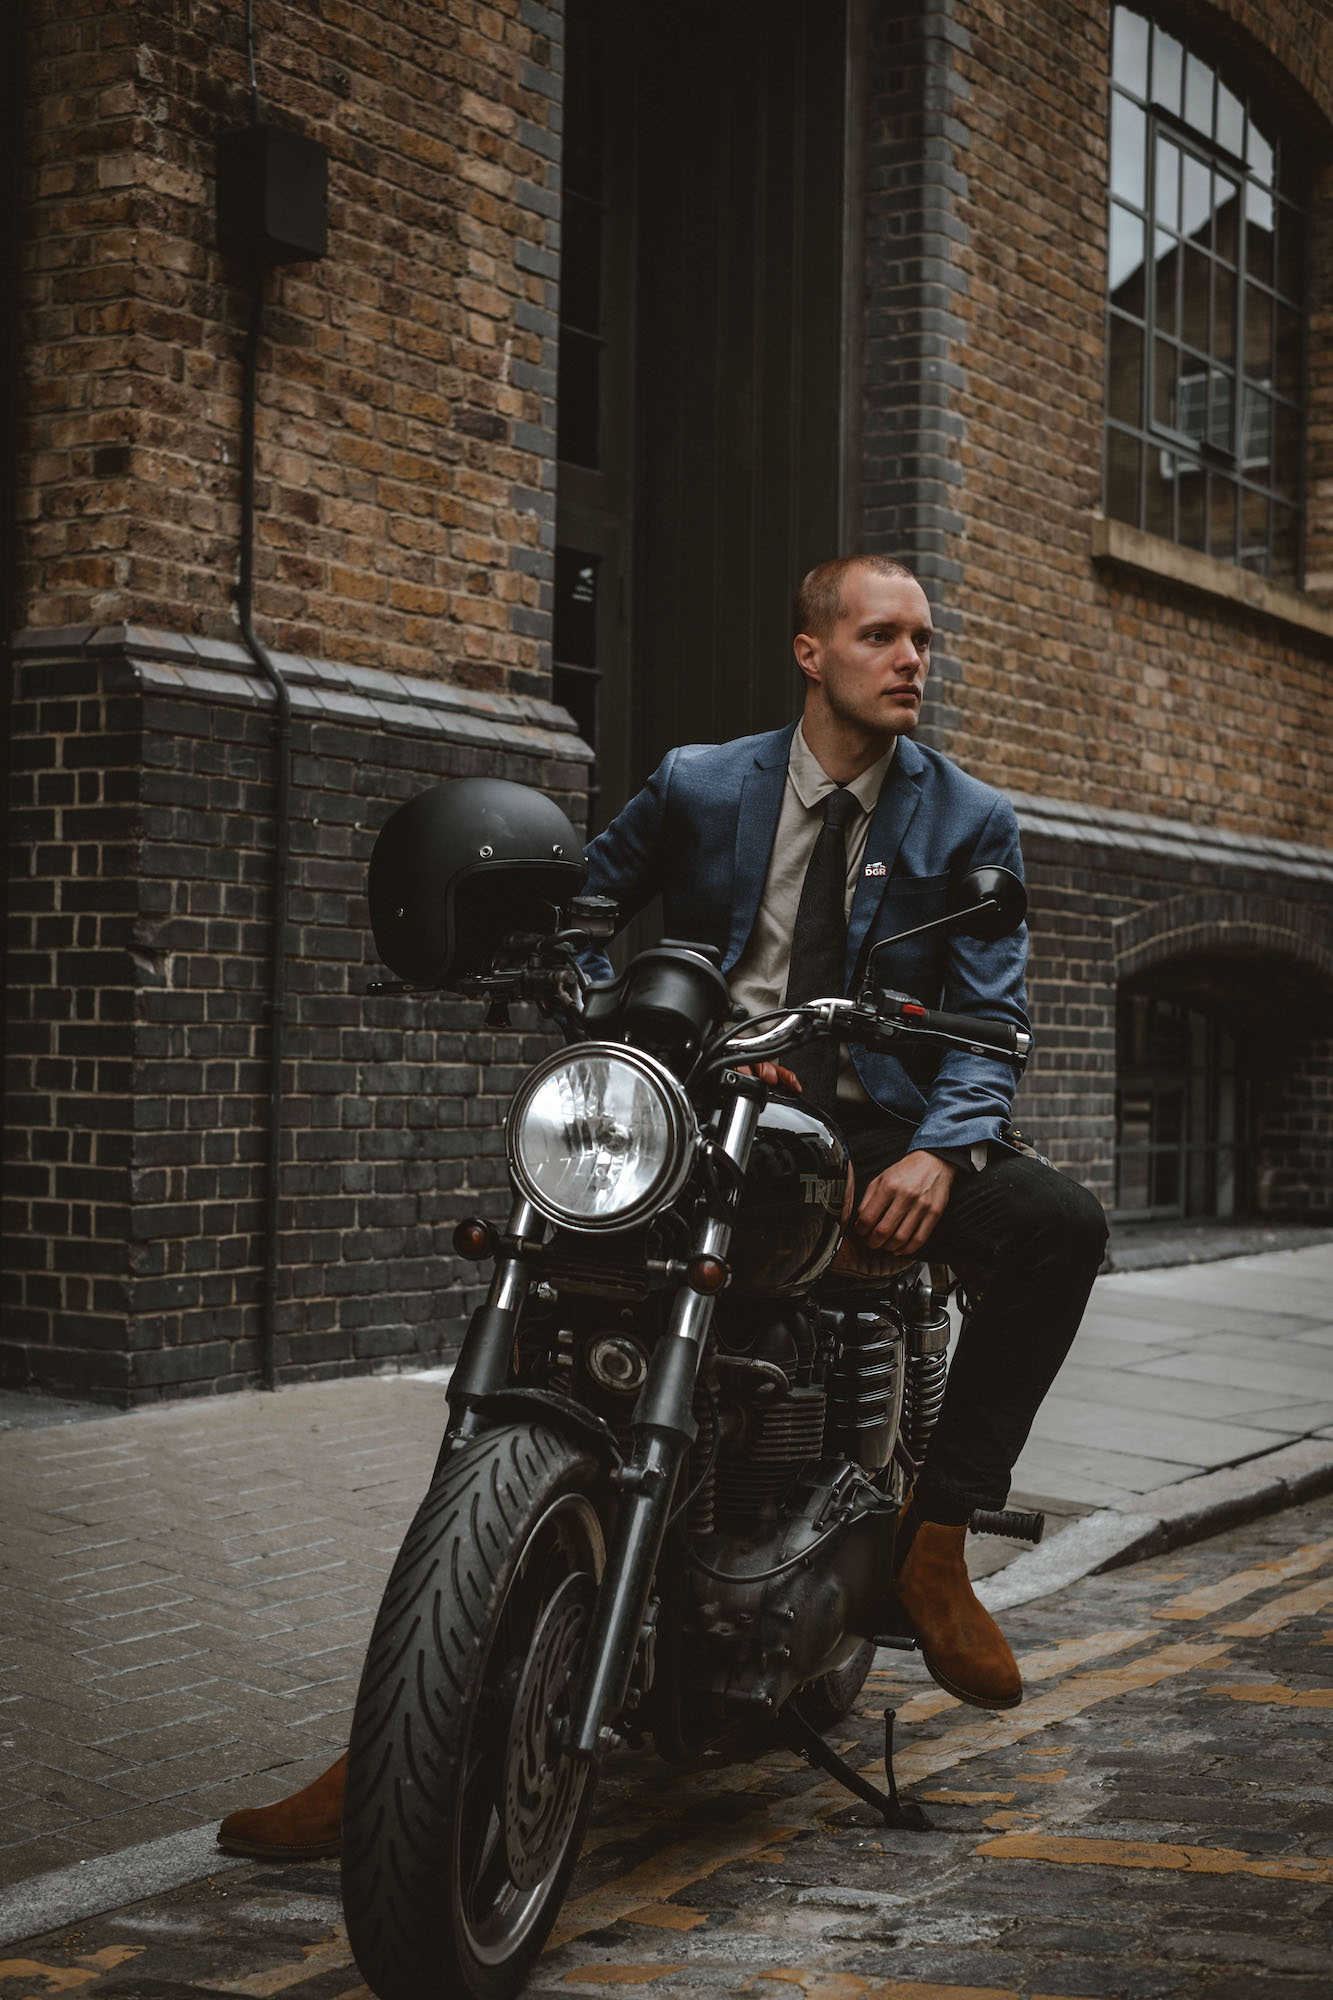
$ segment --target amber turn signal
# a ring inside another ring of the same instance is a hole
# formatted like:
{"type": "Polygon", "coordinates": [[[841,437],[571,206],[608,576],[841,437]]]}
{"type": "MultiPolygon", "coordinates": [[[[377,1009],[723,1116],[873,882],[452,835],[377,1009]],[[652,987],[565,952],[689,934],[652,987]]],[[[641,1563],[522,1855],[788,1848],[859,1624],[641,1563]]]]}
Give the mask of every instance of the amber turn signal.
{"type": "Polygon", "coordinates": [[[721,1292],[730,1282],[731,1275],[730,1268],[726,1261],[718,1256],[702,1254],[689,1261],[686,1274],[689,1285],[696,1293],[711,1295],[721,1292]]]}
{"type": "Polygon", "coordinates": [[[453,1246],[458,1255],[471,1261],[479,1261],[493,1256],[496,1248],[496,1234],[491,1225],[478,1218],[467,1218],[458,1224],[453,1233],[453,1246]]]}

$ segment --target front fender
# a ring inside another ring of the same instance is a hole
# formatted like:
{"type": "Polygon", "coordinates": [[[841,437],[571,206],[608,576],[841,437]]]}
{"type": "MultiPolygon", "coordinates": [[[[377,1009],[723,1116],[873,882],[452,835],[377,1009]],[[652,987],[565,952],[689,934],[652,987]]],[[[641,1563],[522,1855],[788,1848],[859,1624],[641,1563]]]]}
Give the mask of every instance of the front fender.
{"type": "Polygon", "coordinates": [[[513,1387],[470,1398],[469,1409],[488,1423],[498,1424],[537,1419],[573,1435],[576,1441],[593,1449],[611,1471],[623,1464],[623,1456],[614,1434],[604,1420],[569,1396],[535,1387],[513,1387]]]}

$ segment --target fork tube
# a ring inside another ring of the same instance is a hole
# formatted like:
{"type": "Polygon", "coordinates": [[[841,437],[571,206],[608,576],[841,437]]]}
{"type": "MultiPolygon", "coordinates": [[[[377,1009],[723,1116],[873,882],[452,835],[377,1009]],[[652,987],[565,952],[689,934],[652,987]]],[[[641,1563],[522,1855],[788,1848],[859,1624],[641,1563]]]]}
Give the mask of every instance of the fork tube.
{"type": "MultiPolygon", "coordinates": [[[[470,1401],[502,1389],[508,1377],[514,1340],[530,1280],[526,1262],[520,1254],[498,1258],[487,1299],[472,1315],[449,1386],[450,1415],[445,1446],[470,1437],[479,1425],[469,1408],[470,1401]]],[[[526,1200],[517,1197],[509,1215],[506,1236],[519,1245],[542,1226],[539,1214],[526,1200]]]]}
{"type": "MultiPolygon", "coordinates": [[[[633,1418],[635,1448],[631,1464],[621,1473],[623,1496],[612,1546],[595,1606],[586,1652],[587,1674],[572,1715],[568,1749],[576,1758],[591,1759],[598,1750],[603,1721],[613,1718],[623,1706],[681,1461],[698,1431],[692,1413],[695,1382],[716,1300],[682,1286],[675,1297],[668,1332],[657,1342],[633,1418]]],[[[764,1093],[747,1082],[740,1087],[727,1113],[720,1145],[744,1173],[764,1093]]],[[[692,1254],[724,1255],[732,1233],[731,1221],[710,1216],[696,1233],[692,1254]]]]}

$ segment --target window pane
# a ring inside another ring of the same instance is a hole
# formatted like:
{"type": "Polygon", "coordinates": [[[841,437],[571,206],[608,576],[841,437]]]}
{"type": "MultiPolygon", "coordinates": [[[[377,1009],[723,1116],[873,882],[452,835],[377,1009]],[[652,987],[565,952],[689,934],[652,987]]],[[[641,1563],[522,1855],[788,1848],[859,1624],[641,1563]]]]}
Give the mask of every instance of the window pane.
{"type": "Polygon", "coordinates": [[[1114,195],[1140,208],[1144,206],[1146,197],[1146,147],[1147,121],[1145,113],[1127,98],[1115,93],[1112,102],[1111,155],[1111,188],[1114,195]]]}
{"type": "Polygon", "coordinates": [[[1154,342],[1153,376],[1153,423],[1165,428],[1176,428],[1178,349],[1159,338],[1154,342]]]}
{"type": "Polygon", "coordinates": [[[1108,517],[1140,526],[1140,480],[1141,446],[1138,440],[1119,431],[1111,431],[1108,436],[1107,513],[1108,517]]]}
{"type": "Polygon", "coordinates": [[[600,343],[592,337],[570,329],[563,329],[559,340],[557,380],[557,457],[575,464],[596,468],[599,462],[599,421],[600,343]]]}
{"type": "Polygon", "coordinates": [[[1268,484],[1272,445],[1272,399],[1261,390],[1246,382],[1243,393],[1243,427],[1241,457],[1246,474],[1260,484],[1268,484]]]}
{"type": "Polygon", "coordinates": [[[1241,497],[1241,561],[1244,566],[1263,572],[1267,570],[1269,532],[1269,504],[1265,496],[1245,489],[1241,497]]]}
{"type": "Polygon", "coordinates": [[[1179,228],[1180,173],[1181,157],[1179,149],[1167,139],[1159,135],[1156,145],[1156,176],[1154,196],[1155,219],[1161,224],[1174,230],[1179,228]]]}
{"type": "Polygon", "coordinates": [[[1217,90],[1216,135],[1218,143],[1235,155],[1243,157],[1244,111],[1240,101],[1219,78],[1217,90]]]}
{"type": "Polygon", "coordinates": [[[566,201],[562,217],[560,311],[561,322],[591,333],[600,331],[601,263],[603,215],[601,209],[571,195],[566,201]]]}
{"type": "Polygon", "coordinates": [[[1252,117],[1247,138],[1246,159],[1253,177],[1268,185],[1272,185],[1274,153],[1272,145],[1256,126],[1252,117]]]}
{"type": "Polygon", "coordinates": [[[1151,447],[1146,454],[1145,505],[1145,526],[1148,531],[1168,539],[1174,538],[1175,459],[1173,454],[1159,447],[1151,447]]]}
{"type": "Polygon", "coordinates": [[[1123,6],[1115,8],[1114,20],[1112,70],[1114,80],[1142,97],[1147,96],[1148,24],[1144,17],[1123,6]]]}
{"type": "Polygon", "coordinates": [[[1228,370],[1214,369],[1209,375],[1207,441],[1218,449],[1230,453],[1233,449],[1233,436],[1235,401],[1235,378],[1228,370]]]}
{"type": "Polygon", "coordinates": [[[1295,500],[1299,491],[1302,445],[1302,426],[1300,412],[1283,404],[1277,404],[1274,409],[1275,431],[1274,436],[1273,483],[1277,491],[1288,499],[1295,500]]]}
{"type": "Polygon", "coordinates": [[[1213,329],[1212,350],[1216,359],[1228,365],[1235,364],[1235,326],[1238,280],[1234,270],[1224,265],[1218,264],[1213,266],[1213,329]]]}
{"type": "Polygon", "coordinates": [[[1303,368],[1304,327],[1303,315],[1279,303],[1276,307],[1276,385],[1286,394],[1295,398],[1300,391],[1303,368]]]}
{"type": "Polygon", "coordinates": [[[1245,190],[1246,242],[1246,266],[1250,276],[1271,284],[1273,275],[1273,198],[1252,182],[1247,182],[1245,190]]]}
{"type": "Polygon", "coordinates": [[[1153,28],[1152,95],[1154,101],[1164,106],[1176,115],[1180,116],[1182,80],[1182,45],[1159,28],[1153,28]]]}
{"type": "Polygon", "coordinates": [[[1186,61],[1184,114],[1186,121],[1211,140],[1213,134],[1213,93],[1214,71],[1191,53],[1186,61]]]}
{"type": "Polygon", "coordinates": [[[1223,175],[1217,174],[1214,183],[1214,249],[1216,254],[1230,264],[1236,264],[1238,253],[1239,215],[1239,189],[1236,183],[1223,175]]]}
{"type": "Polygon", "coordinates": [[[1236,549],[1236,490],[1233,482],[1214,474],[1210,479],[1210,553],[1222,560],[1234,560],[1236,549]]]}
{"type": "Polygon", "coordinates": [[[1202,471],[1192,466],[1187,472],[1183,468],[1184,462],[1178,460],[1177,501],[1177,539],[1184,546],[1202,550],[1206,547],[1205,522],[1206,478],[1202,471]]]}
{"type": "Polygon", "coordinates": [[[1173,334],[1177,331],[1177,294],[1180,260],[1177,239],[1159,230],[1156,234],[1155,313],[1156,325],[1160,331],[1173,334]]]}
{"type": "Polygon", "coordinates": [[[1138,277],[1141,283],[1144,254],[1144,225],[1142,219],[1113,203],[1111,210],[1109,265],[1109,283],[1112,296],[1116,303],[1127,303],[1116,296],[1131,279],[1138,277]]]}
{"type": "Polygon", "coordinates": [[[1210,233],[1207,227],[1212,205],[1211,192],[1211,174],[1209,168],[1192,154],[1184,154],[1183,163],[1182,213],[1181,234],[1205,243],[1210,240],[1210,233]]]}
{"type": "Polygon", "coordinates": [[[1272,341],[1272,302],[1270,296],[1251,283],[1245,286],[1245,374],[1269,383],[1273,374],[1272,341]]]}
{"type": "Polygon", "coordinates": [[[1201,351],[1206,351],[1209,343],[1208,328],[1210,269],[1210,258],[1190,244],[1185,244],[1182,253],[1181,331],[1183,339],[1201,351]]]}
{"type": "Polygon", "coordinates": [[[600,558],[595,554],[561,545],[555,552],[555,585],[553,615],[553,651],[556,661],[587,669],[596,667],[596,615],[597,581],[600,558]]]}
{"type": "Polygon", "coordinates": [[[1270,573],[1275,581],[1295,585],[1298,580],[1298,529],[1299,517],[1296,510],[1277,504],[1273,510],[1273,553],[1270,573]]]}
{"type": "Polygon", "coordinates": [[[1112,315],[1109,328],[1108,396],[1109,415],[1136,428],[1143,422],[1142,400],[1143,333],[1137,325],[1117,315],[1112,315]]]}
{"type": "Polygon", "coordinates": [[[1306,224],[1304,214],[1285,203],[1277,204],[1277,288],[1300,305],[1304,305],[1304,276],[1306,224]]]}

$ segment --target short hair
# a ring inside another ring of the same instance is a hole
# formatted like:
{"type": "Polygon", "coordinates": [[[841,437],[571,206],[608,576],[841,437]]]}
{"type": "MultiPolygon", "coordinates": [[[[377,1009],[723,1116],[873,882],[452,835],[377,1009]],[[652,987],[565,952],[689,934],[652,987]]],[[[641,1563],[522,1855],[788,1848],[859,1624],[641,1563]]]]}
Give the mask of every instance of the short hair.
{"type": "Polygon", "coordinates": [[[803,633],[821,639],[827,639],[846,610],[842,595],[844,579],[855,568],[867,568],[881,575],[902,577],[915,582],[919,580],[909,566],[899,560],[875,554],[855,554],[826,560],[815,567],[804,577],[797,590],[793,611],[793,638],[803,633]]]}

